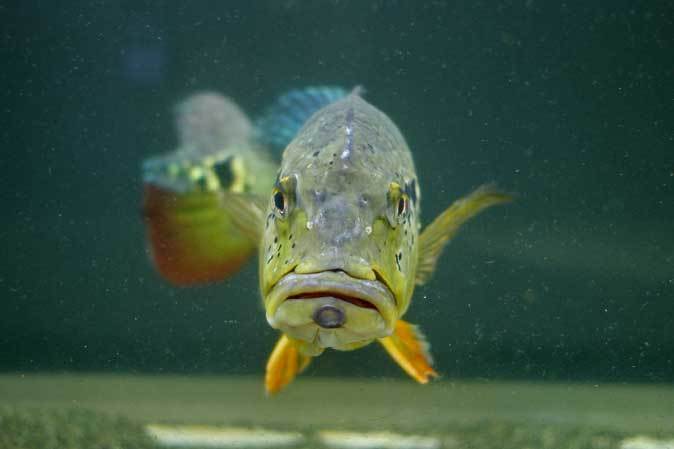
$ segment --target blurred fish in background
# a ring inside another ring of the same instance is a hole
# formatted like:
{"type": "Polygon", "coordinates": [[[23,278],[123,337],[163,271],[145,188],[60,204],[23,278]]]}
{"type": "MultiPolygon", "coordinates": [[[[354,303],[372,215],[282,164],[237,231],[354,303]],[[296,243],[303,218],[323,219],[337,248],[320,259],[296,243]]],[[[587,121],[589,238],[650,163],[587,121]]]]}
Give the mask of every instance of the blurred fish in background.
{"type": "Polygon", "coordinates": [[[325,105],[346,95],[346,90],[336,87],[310,87],[288,91],[267,108],[254,124],[233,100],[216,92],[201,92],[193,94],[175,107],[175,124],[180,144],[175,151],[146,159],[142,166],[144,190],[143,209],[148,241],[153,263],[162,276],[175,285],[189,285],[219,281],[237,272],[252,255],[257,245],[256,233],[246,233],[233,224],[231,215],[222,204],[224,192],[244,194],[251,199],[266,195],[272,190],[278,165],[272,153],[287,144],[311,115],[325,105]]]}

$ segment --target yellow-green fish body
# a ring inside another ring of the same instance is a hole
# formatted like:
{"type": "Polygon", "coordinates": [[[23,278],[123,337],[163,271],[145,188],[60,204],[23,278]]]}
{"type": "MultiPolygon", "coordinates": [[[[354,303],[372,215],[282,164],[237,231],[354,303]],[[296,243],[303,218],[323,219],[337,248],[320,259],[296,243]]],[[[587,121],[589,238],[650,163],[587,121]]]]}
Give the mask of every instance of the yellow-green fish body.
{"type": "Polygon", "coordinates": [[[283,197],[284,209],[280,209],[272,197],[268,211],[266,229],[260,249],[260,284],[269,323],[297,341],[303,353],[317,356],[324,348],[351,349],[391,334],[398,318],[407,310],[414,287],[418,242],[418,192],[414,163],[404,138],[388,118],[357,95],[327,107],[313,117],[284,152],[279,177],[273,196],[283,197]],[[326,327],[316,323],[317,314],[329,314],[331,310],[344,321],[340,326],[326,327]],[[293,298],[318,293],[324,296],[306,300],[293,298]]]}
{"type": "Polygon", "coordinates": [[[267,364],[266,388],[271,394],[281,389],[316,356],[328,348],[351,351],[377,339],[408,374],[424,384],[435,373],[426,341],[416,327],[401,320],[409,306],[416,283],[422,283],[431,275],[442,249],[463,222],[488,206],[509,200],[509,196],[488,187],[479,188],[469,196],[454,203],[420,234],[420,195],[416,171],[410,151],[400,131],[386,115],[365,101],[356,92],[324,108],[312,116],[284,151],[280,169],[265,211],[247,207],[243,202],[236,203],[250,225],[257,214],[261,236],[259,260],[260,286],[268,323],[283,333],[267,364]]]}

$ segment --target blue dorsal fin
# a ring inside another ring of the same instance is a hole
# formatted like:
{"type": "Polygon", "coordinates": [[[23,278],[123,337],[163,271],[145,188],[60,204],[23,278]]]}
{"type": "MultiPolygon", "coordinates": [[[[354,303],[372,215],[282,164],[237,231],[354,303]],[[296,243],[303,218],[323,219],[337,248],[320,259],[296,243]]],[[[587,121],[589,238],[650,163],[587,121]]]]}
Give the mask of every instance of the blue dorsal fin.
{"type": "Polygon", "coordinates": [[[346,97],[349,93],[346,89],[335,86],[311,86],[300,89],[293,89],[278,97],[276,101],[267,108],[255,123],[255,130],[258,141],[269,146],[276,152],[286,147],[309,118],[320,109],[329,104],[346,97]]]}

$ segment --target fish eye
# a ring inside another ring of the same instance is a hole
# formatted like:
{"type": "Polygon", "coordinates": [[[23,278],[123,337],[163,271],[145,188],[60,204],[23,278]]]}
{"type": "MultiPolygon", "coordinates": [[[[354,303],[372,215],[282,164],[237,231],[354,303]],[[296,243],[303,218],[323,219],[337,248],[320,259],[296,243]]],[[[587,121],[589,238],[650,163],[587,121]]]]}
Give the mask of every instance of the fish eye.
{"type": "Polygon", "coordinates": [[[287,203],[284,193],[279,190],[275,188],[274,194],[273,192],[272,198],[275,209],[281,216],[285,216],[287,203]]]}
{"type": "Polygon", "coordinates": [[[293,175],[289,176],[284,176],[279,178],[272,192],[271,205],[274,213],[277,217],[282,219],[288,216],[295,204],[296,200],[295,196],[297,181],[296,176],[293,175]]]}
{"type": "Polygon", "coordinates": [[[407,210],[407,205],[406,196],[404,195],[398,200],[398,204],[397,211],[399,217],[403,215],[404,215],[407,210]]]}
{"type": "Polygon", "coordinates": [[[392,182],[389,187],[388,198],[389,204],[387,213],[387,217],[391,226],[395,228],[399,224],[404,222],[409,211],[409,196],[403,191],[398,183],[392,182]]]}
{"type": "Polygon", "coordinates": [[[396,205],[396,223],[401,224],[405,221],[409,208],[409,198],[406,193],[401,193],[396,205]]]}

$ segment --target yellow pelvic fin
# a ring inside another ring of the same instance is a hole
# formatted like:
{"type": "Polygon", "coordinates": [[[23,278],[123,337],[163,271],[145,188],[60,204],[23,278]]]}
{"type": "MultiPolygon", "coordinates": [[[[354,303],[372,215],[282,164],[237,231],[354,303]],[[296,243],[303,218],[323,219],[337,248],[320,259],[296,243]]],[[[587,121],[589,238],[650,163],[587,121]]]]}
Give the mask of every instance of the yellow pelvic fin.
{"type": "Polygon", "coordinates": [[[457,200],[424,229],[419,238],[419,258],[415,281],[419,286],[429,280],[434,271],[439,257],[447,243],[455,236],[460,226],[483,210],[491,206],[508,202],[513,199],[511,195],[498,191],[494,185],[487,184],[479,187],[467,196],[457,200]]]}
{"type": "Polygon", "coordinates": [[[432,367],[433,361],[429,351],[429,345],[425,337],[418,327],[399,319],[396,324],[394,332],[391,336],[379,339],[379,341],[384,347],[388,353],[404,371],[418,382],[424,384],[428,382],[431,377],[437,377],[437,373],[432,367]]]}
{"type": "Polygon", "coordinates": [[[271,395],[280,391],[287,385],[310,364],[311,358],[300,353],[291,339],[284,334],[280,337],[269,358],[266,367],[265,386],[267,394],[271,395]]]}

